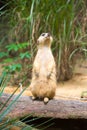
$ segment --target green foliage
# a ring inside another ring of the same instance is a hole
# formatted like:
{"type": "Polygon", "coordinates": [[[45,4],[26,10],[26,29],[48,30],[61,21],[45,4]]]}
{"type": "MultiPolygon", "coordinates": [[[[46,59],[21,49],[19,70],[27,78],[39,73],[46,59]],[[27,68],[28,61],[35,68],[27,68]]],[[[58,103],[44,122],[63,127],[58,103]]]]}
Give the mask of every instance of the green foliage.
{"type": "Polygon", "coordinates": [[[8,57],[9,53],[8,55],[8,51],[7,53],[5,52],[0,52],[0,58],[8,57]]]}
{"type": "Polygon", "coordinates": [[[17,63],[17,62],[20,58],[20,60],[26,59],[30,59],[31,57],[31,53],[30,55],[29,51],[23,52],[21,52],[29,46],[29,43],[27,42],[23,43],[15,44],[17,43],[12,43],[6,46],[6,47],[8,54],[8,56],[5,52],[1,53],[1,56],[3,59],[4,57],[3,63],[9,63],[11,64],[4,67],[4,71],[11,73],[13,73],[17,72],[15,71],[20,72],[22,68],[22,64],[21,63],[17,63]],[[15,53],[19,52],[19,54],[17,56],[10,58],[9,57],[10,50],[11,51],[15,53]],[[5,57],[3,56],[7,56],[7,58],[4,58],[5,57]]]}
{"type": "Polygon", "coordinates": [[[5,47],[9,50],[7,51],[15,50],[13,51],[18,51],[19,48],[18,45],[17,45],[13,43],[13,44],[8,45],[5,47]]]}
{"type": "Polygon", "coordinates": [[[12,58],[7,57],[7,58],[2,61],[5,63],[12,63],[14,59],[12,58]]]}
{"type": "Polygon", "coordinates": [[[22,65],[20,64],[14,64],[12,65],[6,66],[4,67],[5,71],[4,69],[5,72],[13,73],[17,71],[19,72],[22,68],[22,65]]]}
{"type": "Polygon", "coordinates": [[[17,50],[28,48],[26,47],[30,44],[28,43],[23,43],[15,44],[17,43],[12,43],[6,46],[6,47],[9,53],[9,51],[17,51],[19,51],[17,50]]]}
{"type": "Polygon", "coordinates": [[[30,53],[28,52],[24,52],[26,53],[20,53],[20,55],[19,55],[21,59],[27,58],[30,59],[31,57],[30,53]]]}

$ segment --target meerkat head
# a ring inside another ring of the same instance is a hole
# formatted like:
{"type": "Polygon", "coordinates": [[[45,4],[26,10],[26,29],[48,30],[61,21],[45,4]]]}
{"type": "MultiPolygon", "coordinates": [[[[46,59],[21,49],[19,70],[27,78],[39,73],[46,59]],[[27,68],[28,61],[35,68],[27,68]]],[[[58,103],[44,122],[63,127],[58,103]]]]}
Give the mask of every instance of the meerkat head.
{"type": "Polygon", "coordinates": [[[53,40],[52,35],[51,37],[50,33],[42,33],[38,39],[37,42],[39,47],[46,46],[50,47],[53,40]]]}

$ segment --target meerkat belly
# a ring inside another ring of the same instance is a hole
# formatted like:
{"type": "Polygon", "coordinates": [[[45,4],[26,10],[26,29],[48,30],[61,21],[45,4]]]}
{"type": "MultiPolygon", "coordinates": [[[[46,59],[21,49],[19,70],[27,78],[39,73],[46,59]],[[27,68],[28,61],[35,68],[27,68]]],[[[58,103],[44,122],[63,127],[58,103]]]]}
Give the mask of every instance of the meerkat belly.
{"type": "Polygon", "coordinates": [[[36,97],[40,97],[41,98],[46,97],[53,98],[53,97],[55,94],[56,84],[55,86],[54,82],[51,81],[49,84],[49,82],[39,81],[40,82],[36,82],[35,86],[32,90],[33,95],[36,97]]]}

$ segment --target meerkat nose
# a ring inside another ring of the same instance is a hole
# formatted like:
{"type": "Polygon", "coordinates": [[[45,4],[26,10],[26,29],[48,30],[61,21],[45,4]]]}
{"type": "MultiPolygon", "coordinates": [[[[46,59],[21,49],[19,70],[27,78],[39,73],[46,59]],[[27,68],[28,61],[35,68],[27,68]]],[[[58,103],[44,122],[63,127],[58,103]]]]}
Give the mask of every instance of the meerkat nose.
{"type": "Polygon", "coordinates": [[[47,33],[48,38],[50,35],[50,33],[47,33]]]}

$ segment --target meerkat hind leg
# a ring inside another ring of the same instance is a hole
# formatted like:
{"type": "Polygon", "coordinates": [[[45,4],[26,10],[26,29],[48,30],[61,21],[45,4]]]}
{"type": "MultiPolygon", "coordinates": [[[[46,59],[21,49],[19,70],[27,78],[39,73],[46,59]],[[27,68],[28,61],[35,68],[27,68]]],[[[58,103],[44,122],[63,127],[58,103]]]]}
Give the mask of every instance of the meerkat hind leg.
{"type": "Polygon", "coordinates": [[[45,97],[44,99],[44,103],[48,103],[49,102],[49,98],[45,97]]]}

